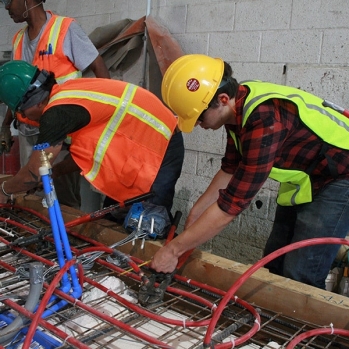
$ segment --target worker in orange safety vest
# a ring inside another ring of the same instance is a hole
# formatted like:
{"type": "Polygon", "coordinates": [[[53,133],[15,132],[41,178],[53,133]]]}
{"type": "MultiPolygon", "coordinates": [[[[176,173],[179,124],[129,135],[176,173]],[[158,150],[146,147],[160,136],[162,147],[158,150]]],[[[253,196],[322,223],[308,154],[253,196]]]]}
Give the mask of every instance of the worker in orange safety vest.
{"type": "MultiPolygon", "coordinates": [[[[48,143],[47,153],[52,153],[51,163],[60,151],[64,139],[70,134],[72,141],[70,151],[72,168],[80,167],[83,176],[97,189],[116,200],[121,201],[150,191],[157,174],[160,168],[173,132],[177,124],[177,119],[169,109],[153,94],[147,90],[127,82],[107,79],[85,78],[68,81],[62,84],[57,84],[53,73],[41,70],[23,61],[11,61],[0,67],[0,100],[7,104],[13,111],[21,113],[23,117],[39,123],[39,135],[37,144],[48,143]]],[[[1,183],[0,202],[5,203],[12,194],[29,190],[39,184],[40,151],[34,150],[27,164],[13,177],[1,183]]],[[[54,176],[69,170],[66,165],[61,173],[53,172],[54,176]]]]}
{"type": "MultiPolygon", "coordinates": [[[[83,69],[90,68],[97,78],[110,78],[109,72],[102,58],[93,44],[76,21],[72,18],[60,16],[44,9],[43,4],[45,0],[3,1],[9,15],[15,23],[27,23],[14,36],[12,42],[12,60],[23,60],[45,70],[54,72],[57,82],[61,83],[67,80],[81,77],[83,69]]],[[[15,117],[14,125],[18,130],[18,135],[20,158],[20,165],[24,167],[28,160],[38,136],[38,124],[18,114],[14,116],[9,107],[3,121],[0,133],[0,138],[4,146],[0,151],[10,152],[12,136],[10,126],[15,117]]],[[[72,173],[55,179],[56,192],[60,202],[72,207],[79,208],[80,204],[80,177],[72,173]]],[[[70,145],[65,141],[60,155],[56,161],[60,161],[67,153],[70,145]]]]}

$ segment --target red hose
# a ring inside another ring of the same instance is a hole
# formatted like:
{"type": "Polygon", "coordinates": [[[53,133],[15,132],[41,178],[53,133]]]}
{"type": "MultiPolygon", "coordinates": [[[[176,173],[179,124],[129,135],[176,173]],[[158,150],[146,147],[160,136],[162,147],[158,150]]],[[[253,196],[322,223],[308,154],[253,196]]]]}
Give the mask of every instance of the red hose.
{"type": "Polygon", "coordinates": [[[330,328],[318,328],[320,329],[316,329],[305,332],[297,336],[287,345],[286,349],[292,349],[305,338],[312,337],[325,334],[326,335],[332,335],[334,334],[349,337],[349,330],[330,328]]]}
{"type": "MultiPolygon", "coordinates": [[[[204,340],[204,346],[210,347],[211,339],[216,325],[226,305],[235,293],[248,278],[255,272],[269,262],[274,259],[286,253],[299,248],[316,245],[323,244],[334,244],[349,245],[349,241],[343,238],[315,238],[313,239],[309,239],[294,243],[279,249],[266,256],[253,265],[239,277],[233,285],[228,291],[219,304],[215,312],[212,317],[210,324],[207,329],[204,340]]],[[[215,349],[222,348],[230,348],[233,346],[226,347],[225,344],[215,345],[215,349]]]]}
{"type": "MultiPolygon", "coordinates": [[[[193,285],[224,296],[210,320],[198,321],[191,321],[184,324],[189,327],[208,326],[204,341],[204,345],[209,347],[214,329],[223,310],[228,302],[245,281],[256,271],[272,260],[290,251],[303,247],[321,244],[336,244],[349,245],[349,243],[346,239],[334,238],[319,238],[306,240],[291,244],[272,253],[259,261],[242,274],[227,292],[215,288],[195,281],[190,281],[193,285]]],[[[241,300],[237,301],[254,315],[256,319],[254,325],[249,332],[237,339],[232,343],[219,344],[215,346],[216,349],[229,348],[233,346],[242,344],[253,336],[260,329],[260,320],[259,315],[253,307],[246,302],[241,300]]],[[[288,345],[286,349],[291,349],[305,338],[321,334],[341,334],[345,336],[349,336],[349,331],[330,328],[324,329],[319,329],[306,332],[294,338],[288,345]]],[[[99,247],[86,248],[82,251],[75,250],[80,254],[92,251],[103,251],[110,253],[112,250],[101,243],[74,232],[69,233],[99,247]]],[[[168,291],[193,298],[207,306],[212,306],[211,302],[206,303],[204,299],[184,291],[169,287],[168,291]]],[[[12,248],[48,265],[53,265],[53,263],[20,248],[12,248]]],[[[36,235],[37,231],[12,220],[6,219],[0,217],[0,221],[5,221],[18,227],[23,228],[36,235]]],[[[146,315],[153,320],[163,322],[167,320],[171,323],[171,319],[167,319],[152,313],[146,315]]],[[[44,216],[39,214],[34,210],[19,207],[37,216],[47,222],[50,221],[44,216]]],[[[102,260],[96,259],[99,263],[106,266],[111,269],[119,269],[111,264],[102,260]]],[[[55,288],[50,284],[48,295],[51,296],[53,292],[60,294],[61,290],[50,290],[55,288]]],[[[35,332],[36,326],[46,321],[38,318],[35,325],[31,324],[35,332]]],[[[89,307],[83,303],[78,305],[90,311],[89,307]]],[[[68,295],[62,294],[62,298],[71,298],[75,302],[74,298],[68,295]]],[[[94,284],[94,281],[84,277],[85,281],[94,284]]],[[[137,273],[140,271],[136,263],[133,263],[137,273]]],[[[104,286],[96,283],[96,287],[103,289],[104,286]]],[[[0,237],[0,240],[8,244],[7,240],[0,237]]],[[[174,325],[183,325],[183,322],[177,323],[175,321],[174,325]]],[[[179,279],[186,279],[178,275],[174,276],[179,279]]],[[[84,347],[79,344],[78,348],[85,348],[84,347]]],[[[12,207],[11,205],[0,205],[0,206],[7,206],[12,207]]],[[[139,277],[133,276],[138,281],[139,277]]],[[[137,336],[140,333],[132,333],[137,336]]],[[[152,344],[153,337],[150,337],[152,344]]],[[[138,307],[138,311],[143,308],[138,307]]],[[[70,268],[65,265],[65,268],[70,268]]],[[[149,339],[142,338],[148,341],[149,339]]]]}
{"type": "MultiPolygon", "coordinates": [[[[80,349],[90,349],[90,348],[61,330],[56,327],[43,319],[39,318],[39,325],[45,328],[66,342],[80,349]]],[[[4,303],[11,308],[21,314],[28,318],[32,319],[34,316],[34,314],[28,311],[28,310],[14,302],[10,300],[4,300],[3,303],[4,303]]],[[[4,348],[0,347],[0,349],[4,348]]]]}

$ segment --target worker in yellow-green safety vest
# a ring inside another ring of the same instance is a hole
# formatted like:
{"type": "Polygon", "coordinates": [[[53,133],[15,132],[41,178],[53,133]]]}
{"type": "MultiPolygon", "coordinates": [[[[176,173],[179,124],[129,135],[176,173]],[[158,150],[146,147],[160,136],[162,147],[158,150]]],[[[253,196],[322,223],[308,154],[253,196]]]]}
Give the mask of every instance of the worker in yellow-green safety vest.
{"type": "MultiPolygon", "coordinates": [[[[324,141],[324,147],[327,148],[327,144],[331,144],[343,149],[349,149],[349,139],[348,135],[349,125],[349,119],[343,115],[333,110],[329,110],[322,105],[323,100],[318,97],[306,92],[299,90],[295,91],[292,87],[283,86],[257,81],[242,82],[242,85],[247,86],[250,91],[244,105],[243,111],[242,126],[246,123],[247,119],[258,105],[269,99],[283,99],[288,100],[297,105],[299,116],[303,123],[307,126],[324,141]]],[[[281,182],[277,200],[278,204],[285,206],[295,205],[310,202],[312,201],[312,188],[309,173],[315,164],[311,164],[309,168],[305,171],[301,171],[296,169],[286,169],[273,167],[268,177],[281,182]]],[[[240,142],[232,130],[230,134],[233,139],[238,150],[241,151],[241,146],[240,142]]],[[[331,160],[329,166],[330,171],[333,171],[333,177],[336,177],[336,169],[331,167],[331,160]]]]}
{"type": "MultiPolygon", "coordinates": [[[[185,55],[173,62],[164,75],[162,86],[163,101],[178,115],[178,127],[185,132],[191,132],[196,124],[205,129],[217,130],[224,125],[227,133],[227,143],[221,167],[206,190],[194,205],[189,214],[182,233],[154,255],[151,267],[160,272],[172,272],[183,253],[200,245],[215,236],[247,208],[269,177],[281,183],[277,201],[277,207],[273,227],[264,250],[265,255],[294,242],[317,237],[345,237],[348,231],[349,219],[349,119],[332,109],[324,107],[320,98],[295,88],[257,81],[239,83],[232,76],[232,67],[221,59],[202,55],[185,55]]],[[[269,262],[266,266],[271,272],[324,289],[326,278],[340,246],[323,244],[292,251],[269,262]]],[[[260,231],[258,225],[252,231],[260,231]]]]}

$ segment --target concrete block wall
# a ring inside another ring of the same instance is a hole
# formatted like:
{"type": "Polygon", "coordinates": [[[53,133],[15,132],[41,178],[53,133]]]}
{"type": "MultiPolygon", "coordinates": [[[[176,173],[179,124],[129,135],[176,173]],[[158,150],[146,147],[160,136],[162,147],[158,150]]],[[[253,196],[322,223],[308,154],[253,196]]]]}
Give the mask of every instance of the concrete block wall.
{"type": "MultiPolygon", "coordinates": [[[[150,14],[168,29],[181,45],[185,53],[200,53],[221,57],[232,65],[237,80],[258,79],[297,87],[303,89],[348,108],[349,104],[349,8],[346,0],[238,0],[234,1],[214,0],[152,0],[150,14]]],[[[244,263],[253,263],[261,257],[264,244],[270,232],[275,212],[275,201],[278,185],[272,181],[267,181],[248,209],[242,214],[219,235],[201,247],[208,251],[244,263]]],[[[185,161],[182,174],[176,189],[174,211],[180,209],[183,213],[182,224],[196,199],[201,195],[220,166],[220,160],[224,152],[225,144],[225,134],[223,130],[211,131],[195,129],[193,133],[184,135],[186,150],[185,161]]],[[[148,1],[144,0],[124,1],[120,0],[46,0],[45,7],[63,15],[74,17],[87,33],[98,27],[126,18],[137,19],[146,14],[148,1]]],[[[0,4],[0,51],[9,50],[12,36],[21,25],[14,24],[0,4]]],[[[124,80],[135,79],[135,74],[124,75],[124,80]]]]}

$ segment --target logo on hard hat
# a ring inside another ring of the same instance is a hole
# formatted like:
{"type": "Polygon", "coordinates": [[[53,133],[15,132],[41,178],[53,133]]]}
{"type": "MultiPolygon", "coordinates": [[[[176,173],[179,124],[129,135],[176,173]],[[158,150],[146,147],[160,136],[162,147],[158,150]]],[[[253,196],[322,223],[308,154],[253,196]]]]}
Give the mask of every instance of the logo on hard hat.
{"type": "Polygon", "coordinates": [[[186,84],[187,89],[191,92],[195,92],[199,89],[200,85],[199,81],[197,79],[193,78],[192,78],[188,80],[186,84]]]}

